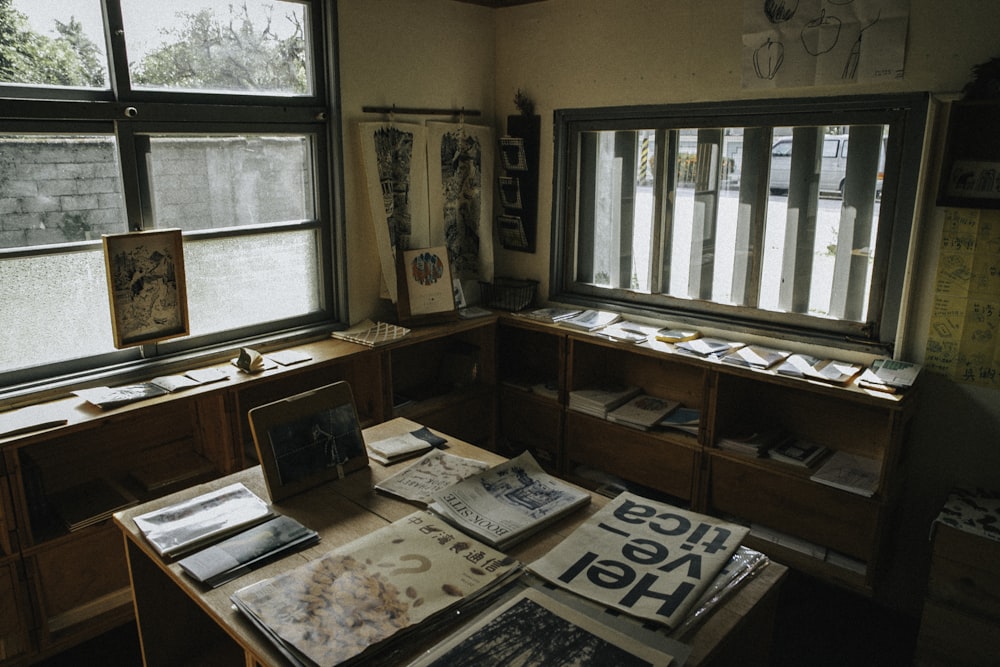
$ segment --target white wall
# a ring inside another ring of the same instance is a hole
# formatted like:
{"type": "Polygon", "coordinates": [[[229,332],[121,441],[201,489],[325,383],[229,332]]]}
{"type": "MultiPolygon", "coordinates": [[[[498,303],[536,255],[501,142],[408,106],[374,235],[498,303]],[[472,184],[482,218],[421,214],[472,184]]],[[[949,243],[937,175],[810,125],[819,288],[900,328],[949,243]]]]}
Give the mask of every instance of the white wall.
{"type": "MultiPolygon", "coordinates": [[[[487,112],[483,120],[501,127],[506,116],[517,112],[512,99],[519,88],[531,96],[542,119],[538,248],[534,255],[497,249],[497,274],[538,279],[542,296],[547,294],[551,226],[552,114],[558,108],[743,99],[768,96],[811,96],[926,91],[948,101],[969,81],[972,66],[1000,54],[1000,1],[973,0],[945,3],[933,0],[911,0],[905,79],[880,86],[847,85],[746,92],[739,86],[743,0],[615,0],[552,0],[495,10],[449,0],[339,0],[340,57],[347,171],[345,176],[351,269],[351,320],[367,317],[379,309],[375,247],[365,208],[352,127],[366,104],[479,107],[487,112]]],[[[1000,486],[1000,397],[996,391],[971,388],[928,374],[906,461],[908,472],[905,501],[898,524],[898,555],[886,588],[891,605],[918,612],[926,576],[928,527],[952,484],[1000,486]]],[[[922,362],[942,219],[933,202],[937,149],[929,150],[926,181],[915,226],[917,243],[908,291],[910,299],[903,355],[922,362]]],[[[940,132],[930,137],[929,146],[939,146],[940,132]]]]}

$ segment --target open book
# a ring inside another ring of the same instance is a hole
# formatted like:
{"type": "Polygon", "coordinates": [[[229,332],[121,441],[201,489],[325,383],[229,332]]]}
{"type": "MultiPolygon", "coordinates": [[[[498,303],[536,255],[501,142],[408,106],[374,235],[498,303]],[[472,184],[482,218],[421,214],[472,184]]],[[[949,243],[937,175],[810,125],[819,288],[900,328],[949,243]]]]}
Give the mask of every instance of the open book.
{"type": "Polygon", "coordinates": [[[481,473],[468,477],[446,489],[433,494],[429,508],[463,531],[497,548],[504,549],[572,511],[589,503],[591,498],[588,492],[568,484],[545,472],[528,451],[518,456],[481,473]]]}

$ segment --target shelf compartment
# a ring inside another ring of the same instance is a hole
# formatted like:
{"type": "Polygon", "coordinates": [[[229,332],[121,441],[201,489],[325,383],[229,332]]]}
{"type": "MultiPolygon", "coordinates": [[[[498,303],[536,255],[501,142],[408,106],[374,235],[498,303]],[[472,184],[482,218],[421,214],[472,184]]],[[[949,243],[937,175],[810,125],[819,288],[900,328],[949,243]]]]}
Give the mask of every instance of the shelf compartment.
{"type": "MultiPolygon", "coordinates": [[[[499,405],[500,435],[514,446],[527,448],[542,463],[558,472],[562,470],[562,410],[559,403],[549,398],[511,388],[501,387],[499,405]]],[[[516,455],[519,451],[510,453],[516,455]]]]}
{"type": "Polygon", "coordinates": [[[13,563],[0,563],[0,661],[16,658],[30,650],[29,620],[25,616],[29,607],[27,603],[26,592],[17,576],[17,569],[13,563]]]}
{"type": "Polygon", "coordinates": [[[495,395],[492,387],[484,386],[473,386],[462,392],[436,396],[415,402],[394,410],[393,417],[404,417],[428,427],[488,449],[493,449],[496,407],[495,395]]]}
{"type": "Polygon", "coordinates": [[[824,486],[808,479],[808,472],[778,470],[775,464],[758,463],[755,459],[741,460],[737,457],[714,451],[710,455],[709,513],[726,514],[762,524],[870,563],[878,541],[879,516],[882,509],[877,500],[824,486]]]}
{"type": "Polygon", "coordinates": [[[686,501],[691,501],[699,458],[697,449],[673,440],[663,434],[646,432],[615,424],[590,416],[569,411],[566,415],[566,468],[571,471],[573,464],[581,464],[610,473],[625,480],[637,483],[686,501]]]}

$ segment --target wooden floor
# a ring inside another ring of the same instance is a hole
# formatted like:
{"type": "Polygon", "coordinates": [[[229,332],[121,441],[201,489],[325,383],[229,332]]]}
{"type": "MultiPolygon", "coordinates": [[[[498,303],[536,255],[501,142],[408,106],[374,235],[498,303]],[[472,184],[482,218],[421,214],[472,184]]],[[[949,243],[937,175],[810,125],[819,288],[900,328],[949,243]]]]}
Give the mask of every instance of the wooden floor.
{"type": "MultiPolygon", "coordinates": [[[[879,606],[864,597],[791,571],[782,588],[772,645],[772,667],[833,667],[901,667],[912,665],[919,620],[879,606]]],[[[128,624],[39,664],[45,667],[137,667],[142,664],[135,624],[128,624]]]]}

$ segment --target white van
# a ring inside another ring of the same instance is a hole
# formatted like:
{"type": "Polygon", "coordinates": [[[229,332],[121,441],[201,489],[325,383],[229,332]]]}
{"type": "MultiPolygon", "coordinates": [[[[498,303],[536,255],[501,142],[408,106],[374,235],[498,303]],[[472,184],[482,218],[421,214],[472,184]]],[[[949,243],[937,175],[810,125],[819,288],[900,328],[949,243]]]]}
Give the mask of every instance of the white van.
{"type": "MultiPolygon", "coordinates": [[[[843,196],[848,152],[848,135],[828,136],[824,140],[819,189],[821,193],[843,196]]],[[[775,140],[772,146],[769,189],[772,194],[783,195],[788,193],[792,145],[792,137],[786,136],[775,140]]],[[[883,139],[880,154],[875,197],[881,199],[885,154],[885,140],[883,139]]]]}

